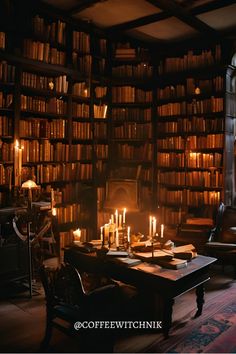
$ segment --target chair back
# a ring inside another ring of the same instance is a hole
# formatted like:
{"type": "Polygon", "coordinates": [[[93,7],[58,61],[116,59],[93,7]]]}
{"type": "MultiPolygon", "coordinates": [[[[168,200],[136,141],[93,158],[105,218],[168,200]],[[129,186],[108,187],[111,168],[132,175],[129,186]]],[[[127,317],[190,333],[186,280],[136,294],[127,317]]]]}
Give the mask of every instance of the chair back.
{"type": "Polygon", "coordinates": [[[84,289],[82,282],[81,277],[79,273],[75,268],[70,265],[66,264],[67,265],[61,264],[60,268],[54,269],[43,266],[40,269],[40,273],[41,279],[44,289],[47,305],[48,306],[54,306],[59,303],[64,303],[70,305],[79,305],[84,299],[86,295],[84,289]]]}

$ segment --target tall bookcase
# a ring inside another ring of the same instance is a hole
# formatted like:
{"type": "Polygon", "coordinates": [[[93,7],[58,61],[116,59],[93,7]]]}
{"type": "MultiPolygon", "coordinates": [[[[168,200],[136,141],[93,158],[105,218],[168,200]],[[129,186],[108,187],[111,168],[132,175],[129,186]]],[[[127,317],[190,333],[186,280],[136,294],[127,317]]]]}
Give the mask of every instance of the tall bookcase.
{"type": "Polygon", "coordinates": [[[118,42],[113,44],[111,82],[112,89],[111,118],[112,122],[111,127],[111,159],[110,163],[111,173],[111,177],[115,178],[136,180],[139,182],[140,200],[140,210],[144,209],[148,210],[152,209],[152,197],[151,197],[153,173],[153,122],[153,66],[151,60],[150,54],[147,49],[132,45],[127,42],[118,42]]]}
{"type": "MultiPolygon", "coordinates": [[[[42,190],[49,194],[52,188],[54,191],[56,212],[59,225],[61,247],[71,242],[73,237],[72,231],[78,228],[82,230],[82,238],[90,239],[97,236],[97,194],[104,195],[105,186],[104,175],[106,171],[108,155],[107,132],[106,68],[107,56],[107,41],[102,34],[95,34],[92,30],[61,19],[55,15],[43,10],[35,11],[28,10],[28,15],[24,14],[20,28],[18,27],[19,21],[9,29],[0,28],[0,194],[1,208],[17,200],[11,200],[23,181],[33,177],[42,190]],[[14,44],[17,36],[17,45],[14,44]]],[[[17,7],[12,9],[12,19],[16,15],[17,7]]]]}
{"type": "Polygon", "coordinates": [[[158,203],[160,207],[161,218],[164,223],[175,225],[185,221],[188,216],[200,216],[211,217],[220,201],[225,201],[225,182],[229,166],[226,162],[226,158],[233,161],[232,146],[233,131],[226,128],[231,124],[228,117],[225,113],[225,83],[226,67],[220,43],[203,48],[186,51],[178,56],[168,57],[160,61],[158,71],[160,83],[157,90],[157,177],[158,203]],[[232,136],[229,141],[228,135],[232,136]]]}

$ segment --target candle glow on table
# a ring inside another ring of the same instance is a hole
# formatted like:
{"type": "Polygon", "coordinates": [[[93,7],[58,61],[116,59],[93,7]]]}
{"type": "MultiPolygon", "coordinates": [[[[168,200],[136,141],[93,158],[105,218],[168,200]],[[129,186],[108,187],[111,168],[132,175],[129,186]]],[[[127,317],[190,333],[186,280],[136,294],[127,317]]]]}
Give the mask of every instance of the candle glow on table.
{"type": "Polygon", "coordinates": [[[81,231],[79,227],[77,230],[73,231],[73,234],[75,238],[75,241],[80,241],[81,235],[81,231]]]}

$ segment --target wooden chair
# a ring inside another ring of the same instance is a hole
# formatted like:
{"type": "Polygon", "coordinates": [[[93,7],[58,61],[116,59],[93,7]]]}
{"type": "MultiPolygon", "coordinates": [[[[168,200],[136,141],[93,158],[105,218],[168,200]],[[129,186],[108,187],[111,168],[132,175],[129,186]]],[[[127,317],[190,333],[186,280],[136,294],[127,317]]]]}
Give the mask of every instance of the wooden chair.
{"type": "MultiPolygon", "coordinates": [[[[79,342],[83,352],[94,352],[95,339],[91,340],[91,336],[95,334],[88,329],[86,334],[83,330],[77,331],[73,328],[76,321],[85,321],[103,319],[108,319],[112,312],[107,313],[106,308],[112,311],[108,304],[115,304],[116,289],[116,285],[112,284],[96,289],[88,293],[85,292],[80,273],[72,266],[67,264],[62,266],[57,269],[46,268],[45,266],[41,267],[40,272],[41,278],[45,293],[46,301],[46,326],[45,335],[41,344],[40,349],[44,351],[48,348],[52,333],[53,328],[57,328],[67,335],[79,335],[79,342]]],[[[113,342],[112,338],[107,338],[102,347],[96,344],[96,351],[112,352],[113,342]]]]}
{"type": "Polygon", "coordinates": [[[217,258],[218,262],[220,262],[223,266],[227,264],[233,265],[236,278],[236,216],[236,209],[230,207],[226,207],[223,205],[221,205],[221,208],[218,213],[218,217],[217,222],[215,228],[213,228],[209,238],[209,242],[206,243],[205,248],[206,254],[217,258]]]}

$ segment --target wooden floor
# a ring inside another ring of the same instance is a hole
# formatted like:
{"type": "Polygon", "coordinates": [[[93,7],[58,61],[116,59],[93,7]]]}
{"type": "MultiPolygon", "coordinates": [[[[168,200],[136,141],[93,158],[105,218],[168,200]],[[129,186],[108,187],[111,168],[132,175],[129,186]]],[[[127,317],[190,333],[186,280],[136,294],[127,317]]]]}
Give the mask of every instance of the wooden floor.
{"type": "MultiPolygon", "coordinates": [[[[28,292],[21,292],[17,293],[15,287],[7,290],[7,296],[2,287],[0,292],[1,296],[0,303],[0,352],[23,352],[27,353],[31,352],[39,352],[39,346],[44,334],[45,320],[45,316],[44,295],[42,290],[37,283],[39,293],[31,299],[27,298],[28,292]]],[[[162,339],[162,334],[151,333],[153,334],[144,334],[137,336],[133,336],[119,340],[115,345],[115,352],[123,353],[128,352],[138,353],[147,352],[150,345],[159,338],[162,339]]],[[[206,288],[205,301],[208,302],[218,293],[223,289],[230,286],[234,283],[232,268],[226,268],[223,274],[221,266],[215,266],[211,270],[211,279],[207,284],[206,288]]],[[[195,295],[194,291],[191,291],[176,299],[173,314],[173,322],[180,321],[182,317],[190,312],[195,313],[196,309],[195,295]]],[[[55,329],[51,343],[50,352],[79,352],[79,342],[65,336],[60,332],[55,329]]]]}

